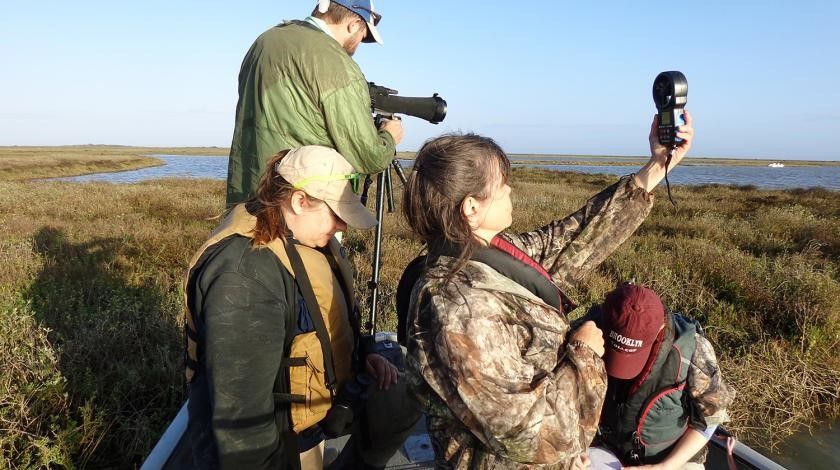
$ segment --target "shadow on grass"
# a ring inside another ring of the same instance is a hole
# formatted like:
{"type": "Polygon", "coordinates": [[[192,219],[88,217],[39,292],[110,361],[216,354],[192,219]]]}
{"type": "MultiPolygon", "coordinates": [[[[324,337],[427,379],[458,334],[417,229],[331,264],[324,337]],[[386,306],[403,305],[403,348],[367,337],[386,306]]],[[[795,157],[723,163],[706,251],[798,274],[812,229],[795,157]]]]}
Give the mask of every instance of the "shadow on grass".
{"type": "Polygon", "coordinates": [[[154,284],[153,267],[146,265],[147,273],[143,273],[143,252],[129,241],[115,238],[97,238],[74,244],[61,230],[43,226],[35,237],[35,249],[45,260],[43,269],[26,293],[39,321],[51,330],[49,336],[58,353],[60,371],[67,381],[67,390],[72,406],[71,417],[60,426],[79,427],[76,439],[59,445],[65,446],[75,462],[82,467],[133,467],[140,463],[172,416],[183,398],[181,375],[182,333],[176,322],[180,307],[177,293],[163,291],[154,284]],[[89,407],[93,414],[82,412],[83,407],[89,407]]]}

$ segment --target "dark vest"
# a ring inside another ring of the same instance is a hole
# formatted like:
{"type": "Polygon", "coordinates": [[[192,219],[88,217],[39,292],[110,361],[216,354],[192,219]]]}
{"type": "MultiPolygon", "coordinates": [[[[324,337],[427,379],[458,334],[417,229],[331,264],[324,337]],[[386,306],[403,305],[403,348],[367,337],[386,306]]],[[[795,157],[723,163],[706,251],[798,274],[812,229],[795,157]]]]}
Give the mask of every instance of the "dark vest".
{"type": "Polygon", "coordinates": [[[635,465],[657,463],[663,460],[687,430],[691,411],[687,401],[689,397],[685,391],[688,369],[696,348],[696,333],[698,329],[694,321],[679,314],[669,314],[663,339],[654,362],[647,375],[632,383],[610,380],[602,414],[599,432],[601,441],[614,452],[623,463],[635,465]]]}

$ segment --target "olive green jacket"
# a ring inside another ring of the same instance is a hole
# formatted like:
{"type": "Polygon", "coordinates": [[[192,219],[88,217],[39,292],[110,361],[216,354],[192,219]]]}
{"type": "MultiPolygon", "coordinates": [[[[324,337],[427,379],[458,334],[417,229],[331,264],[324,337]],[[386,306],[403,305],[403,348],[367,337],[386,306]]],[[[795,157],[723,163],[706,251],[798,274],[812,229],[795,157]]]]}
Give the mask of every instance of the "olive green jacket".
{"type": "Polygon", "coordinates": [[[376,130],[372,118],[368,84],[359,67],[337,41],[312,24],[295,20],[275,26],[259,36],[244,58],[239,75],[239,98],[229,160],[227,186],[227,202],[229,206],[246,200],[254,195],[268,160],[279,151],[305,145],[322,145],[337,149],[360,173],[373,174],[387,167],[395,153],[395,142],[389,132],[376,130]]]}

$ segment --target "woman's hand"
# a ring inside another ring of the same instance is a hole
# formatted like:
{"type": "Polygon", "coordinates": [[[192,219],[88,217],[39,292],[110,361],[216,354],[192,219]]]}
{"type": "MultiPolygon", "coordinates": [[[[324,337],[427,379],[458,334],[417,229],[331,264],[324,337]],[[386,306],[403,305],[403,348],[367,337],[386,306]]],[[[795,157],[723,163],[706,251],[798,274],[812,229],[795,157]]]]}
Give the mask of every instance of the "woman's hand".
{"type": "Polygon", "coordinates": [[[379,390],[388,390],[392,384],[396,384],[399,379],[399,370],[385,358],[379,354],[371,353],[366,356],[365,363],[366,373],[377,381],[379,390]]]}
{"type": "MultiPolygon", "coordinates": [[[[683,110],[686,124],[678,127],[678,131],[675,136],[684,140],[677,145],[669,166],[675,166],[682,160],[690,148],[693,140],[694,131],[693,126],[693,119],[688,111],[683,110]]],[[[659,142],[658,135],[659,116],[656,114],[651,125],[649,136],[649,140],[651,153],[651,161],[655,161],[664,166],[670,149],[659,142]]]]}
{"type": "Polygon", "coordinates": [[[604,340],[602,331],[599,329],[593,321],[587,321],[571,333],[571,340],[579,341],[585,344],[595,352],[599,357],[603,357],[605,351],[604,348],[604,340]]]}
{"type": "Polygon", "coordinates": [[[586,453],[582,453],[575,457],[576,458],[572,461],[571,470],[584,470],[589,469],[591,465],[591,461],[589,457],[586,453]]]}
{"type": "MultiPolygon", "coordinates": [[[[637,185],[649,192],[653,190],[664,177],[666,170],[665,166],[671,149],[659,143],[657,130],[659,121],[658,114],[654,116],[649,135],[649,140],[651,152],[651,158],[635,176],[637,185]]],[[[688,111],[683,110],[686,124],[679,126],[676,136],[684,140],[674,148],[671,160],[668,164],[668,171],[679,164],[692,146],[694,134],[693,119],[688,111]]]]}

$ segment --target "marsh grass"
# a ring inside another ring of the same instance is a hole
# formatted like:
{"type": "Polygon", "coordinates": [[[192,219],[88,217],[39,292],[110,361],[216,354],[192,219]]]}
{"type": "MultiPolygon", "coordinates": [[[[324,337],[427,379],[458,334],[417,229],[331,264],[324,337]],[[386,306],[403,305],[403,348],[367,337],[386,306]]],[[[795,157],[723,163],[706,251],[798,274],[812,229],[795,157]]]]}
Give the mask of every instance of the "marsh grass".
{"type": "MultiPolygon", "coordinates": [[[[132,467],[141,463],[185,398],[182,375],[182,279],[188,260],[217,222],[223,206],[224,182],[208,180],[169,180],[127,185],[102,183],[0,182],[0,256],[0,407],[0,467],[132,467]]],[[[833,352],[840,344],[840,312],[836,300],[840,295],[840,193],[819,190],[765,191],[731,186],[675,187],[678,207],[670,206],[661,190],[653,213],[635,235],[572,292],[582,306],[571,315],[578,316],[622,280],[634,279],[658,290],[669,307],[700,319],[718,352],[726,379],[739,390],[729,427],[750,443],[772,444],[789,432],[823,417],[840,415],[840,363],[833,352]]],[[[611,177],[517,169],[513,172],[515,230],[532,229],[578,208],[588,197],[615,180],[611,177]]],[[[379,327],[394,330],[393,296],[401,269],[422,250],[398,213],[385,216],[379,327]]],[[[367,309],[366,283],[370,275],[371,233],[350,231],[344,241],[356,266],[364,313],[367,309]]]]}

